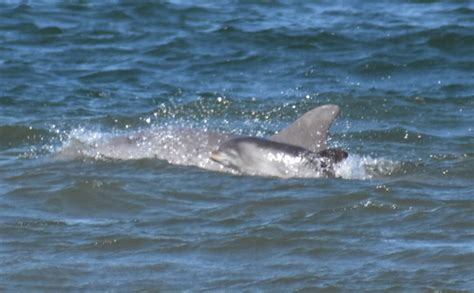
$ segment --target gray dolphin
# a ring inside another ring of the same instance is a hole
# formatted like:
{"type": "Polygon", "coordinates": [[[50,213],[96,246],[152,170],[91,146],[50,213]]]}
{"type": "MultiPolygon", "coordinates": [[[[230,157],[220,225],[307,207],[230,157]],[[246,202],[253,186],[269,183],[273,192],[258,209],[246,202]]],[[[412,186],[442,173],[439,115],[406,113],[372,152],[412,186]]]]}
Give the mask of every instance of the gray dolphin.
{"type": "Polygon", "coordinates": [[[91,138],[87,135],[83,137],[73,137],[65,143],[57,155],[58,158],[65,158],[88,157],[127,160],[132,159],[155,158],[166,161],[172,164],[196,166],[210,170],[220,171],[224,170],[235,172],[272,176],[289,177],[293,176],[301,177],[307,169],[309,177],[330,176],[334,173],[331,166],[344,159],[347,154],[343,151],[327,149],[326,143],[329,127],[340,111],[337,105],[324,105],[313,109],[303,115],[289,126],[268,138],[248,137],[240,137],[230,134],[213,132],[206,129],[156,128],[130,133],[122,136],[91,138]],[[321,171],[321,175],[313,173],[321,171]]]}
{"type": "Polygon", "coordinates": [[[244,137],[232,138],[220,144],[218,148],[211,153],[211,159],[225,166],[246,174],[251,174],[284,177],[300,176],[306,173],[313,177],[315,171],[320,176],[331,177],[335,176],[334,165],[348,157],[348,153],[340,149],[328,149],[326,144],[329,127],[340,111],[338,105],[323,105],[306,113],[289,126],[267,139],[255,137],[244,137]]]}

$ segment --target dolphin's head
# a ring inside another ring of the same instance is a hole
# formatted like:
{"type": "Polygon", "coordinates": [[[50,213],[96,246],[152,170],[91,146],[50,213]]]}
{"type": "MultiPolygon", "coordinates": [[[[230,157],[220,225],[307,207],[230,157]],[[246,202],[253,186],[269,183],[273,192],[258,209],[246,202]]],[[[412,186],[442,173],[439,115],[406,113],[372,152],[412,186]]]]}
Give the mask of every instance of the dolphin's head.
{"type": "Polygon", "coordinates": [[[232,139],[221,144],[218,149],[211,152],[210,158],[214,161],[223,165],[230,168],[240,170],[240,166],[243,164],[240,149],[240,144],[232,139]]]}
{"type": "Polygon", "coordinates": [[[218,149],[212,152],[210,158],[214,161],[219,163],[226,167],[228,167],[243,173],[254,173],[262,168],[262,163],[266,162],[266,155],[268,152],[268,144],[275,144],[261,138],[253,137],[239,137],[237,138],[233,138],[226,141],[219,145],[218,149]]]}
{"type": "Polygon", "coordinates": [[[303,148],[280,143],[256,137],[240,137],[228,140],[221,144],[218,149],[212,152],[210,158],[214,161],[219,163],[226,167],[230,168],[242,173],[249,174],[260,174],[272,176],[286,176],[288,170],[293,165],[302,163],[303,159],[301,155],[305,151],[303,148]]]}
{"type": "Polygon", "coordinates": [[[245,174],[257,174],[261,175],[285,177],[292,176],[291,174],[305,174],[308,172],[318,172],[329,177],[334,177],[334,172],[333,165],[347,158],[347,152],[340,149],[326,149],[317,153],[298,146],[273,141],[256,137],[240,137],[227,140],[219,146],[216,150],[212,152],[210,158],[214,161],[224,166],[245,174]]]}

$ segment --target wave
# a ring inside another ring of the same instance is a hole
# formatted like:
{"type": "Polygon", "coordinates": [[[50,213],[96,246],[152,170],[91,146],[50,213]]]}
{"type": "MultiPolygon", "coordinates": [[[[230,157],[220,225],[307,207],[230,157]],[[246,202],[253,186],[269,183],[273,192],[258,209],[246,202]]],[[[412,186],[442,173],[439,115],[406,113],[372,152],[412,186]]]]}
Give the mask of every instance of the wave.
{"type": "Polygon", "coordinates": [[[118,81],[125,82],[129,82],[134,83],[139,81],[141,76],[145,75],[147,73],[142,69],[125,68],[123,69],[104,70],[97,72],[89,73],[78,78],[84,82],[105,83],[113,83],[118,81]]]}
{"type": "Polygon", "coordinates": [[[288,48],[297,49],[314,47],[319,46],[335,46],[345,44],[352,44],[358,41],[338,32],[325,31],[322,29],[305,29],[297,31],[293,31],[286,28],[270,28],[251,31],[246,30],[230,25],[226,25],[214,31],[214,34],[221,35],[232,40],[244,39],[247,41],[251,41],[257,44],[266,44],[270,43],[276,46],[282,46],[288,48]]]}
{"type": "Polygon", "coordinates": [[[24,145],[30,145],[37,144],[43,142],[47,142],[51,139],[52,135],[49,130],[38,128],[34,128],[30,126],[18,125],[0,125],[0,148],[12,148],[24,145]]]}
{"type": "Polygon", "coordinates": [[[394,46],[409,49],[416,50],[416,48],[425,45],[447,52],[464,52],[469,53],[471,48],[474,43],[474,38],[469,27],[458,25],[445,25],[440,27],[427,29],[416,27],[411,30],[410,31],[382,37],[374,42],[379,43],[384,46],[394,46]]]}
{"type": "Polygon", "coordinates": [[[422,143],[428,140],[433,140],[437,138],[436,136],[433,136],[426,133],[418,132],[404,128],[400,127],[392,127],[385,129],[374,129],[366,130],[358,132],[351,132],[344,134],[352,139],[356,139],[365,141],[382,142],[396,142],[403,141],[407,143],[422,143]]]}

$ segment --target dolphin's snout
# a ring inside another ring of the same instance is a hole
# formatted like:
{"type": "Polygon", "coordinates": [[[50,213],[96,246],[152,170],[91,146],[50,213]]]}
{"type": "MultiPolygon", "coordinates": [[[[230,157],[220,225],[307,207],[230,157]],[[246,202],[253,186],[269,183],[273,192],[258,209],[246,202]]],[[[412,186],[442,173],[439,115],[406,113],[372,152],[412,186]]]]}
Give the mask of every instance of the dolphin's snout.
{"type": "Polygon", "coordinates": [[[220,152],[216,150],[217,151],[212,151],[210,156],[211,160],[218,162],[222,159],[222,156],[220,152]]]}

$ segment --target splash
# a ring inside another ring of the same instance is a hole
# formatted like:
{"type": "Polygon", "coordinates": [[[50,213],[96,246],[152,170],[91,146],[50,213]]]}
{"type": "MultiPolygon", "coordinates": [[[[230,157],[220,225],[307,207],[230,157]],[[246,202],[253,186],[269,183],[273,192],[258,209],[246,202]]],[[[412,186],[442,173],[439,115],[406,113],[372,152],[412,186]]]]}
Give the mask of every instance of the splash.
{"type": "Polygon", "coordinates": [[[400,163],[388,159],[382,158],[374,158],[370,156],[362,156],[355,154],[350,154],[348,158],[341,162],[335,165],[335,171],[336,177],[347,179],[352,179],[365,180],[372,179],[378,177],[383,177],[392,175],[392,174],[400,164],[400,163]]]}
{"type": "Polygon", "coordinates": [[[76,159],[89,158],[100,159],[102,156],[98,150],[99,146],[105,143],[109,139],[114,136],[110,133],[108,133],[97,131],[95,131],[83,128],[72,129],[69,133],[63,133],[63,136],[61,138],[61,144],[55,151],[55,159],[62,159],[66,160],[71,159],[76,159]]]}

